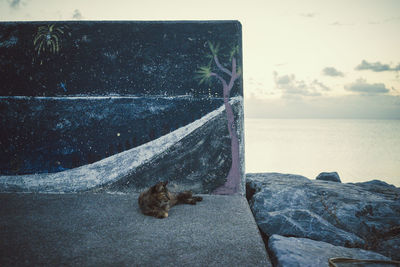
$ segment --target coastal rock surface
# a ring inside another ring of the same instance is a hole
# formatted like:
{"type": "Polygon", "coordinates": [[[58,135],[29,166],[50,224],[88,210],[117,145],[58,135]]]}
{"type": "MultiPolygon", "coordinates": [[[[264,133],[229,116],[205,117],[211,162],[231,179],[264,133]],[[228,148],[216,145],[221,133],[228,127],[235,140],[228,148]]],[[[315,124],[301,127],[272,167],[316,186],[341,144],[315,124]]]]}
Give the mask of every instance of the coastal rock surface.
{"type": "Polygon", "coordinates": [[[319,180],[311,180],[303,176],[277,173],[261,173],[257,174],[247,174],[246,192],[251,209],[262,232],[268,236],[275,234],[286,236],[308,238],[329,243],[338,246],[361,248],[375,251],[396,260],[400,259],[400,189],[380,181],[372,181],[364,183],[350,184],[319,180]]]}
{"type": "Polygon", "coordinates": [[[328,260],[331,258],[349,258],[358,259],[381,260],[390,260],[389,258],[377,253],[356,248],[348,248],[337,246],[324,242],[311,240],[312,239],[303,238],[285,237],[278,235],[272,235],[269,239],[268,246],[273,255],[272,260],[275,266],[287,266],[294,267],[298,266],[321,267],[329,267],[328,260]]]}

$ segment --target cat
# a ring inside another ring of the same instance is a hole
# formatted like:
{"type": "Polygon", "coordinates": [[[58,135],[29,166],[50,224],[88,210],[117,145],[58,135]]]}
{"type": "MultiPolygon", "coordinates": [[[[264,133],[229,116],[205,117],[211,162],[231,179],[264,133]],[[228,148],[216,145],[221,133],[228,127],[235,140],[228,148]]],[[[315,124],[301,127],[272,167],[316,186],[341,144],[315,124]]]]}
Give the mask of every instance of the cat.
{"type": "Polygon", "coordinates": [[[171,207],[175,205],[182,204],[188,204],[195,205],[197,202],[202,201],[203,198],[198,196],[193,196],[191,191],[186,191],[178,193],[173,193],[168,191],[167,187],[168,181],[164,182],[159,182],[155,185],[151,187],[147,190],[141,193],[138,199],[139,206],[143,214],[154,217],[162,219],[168,217],[168,213],[171,207]]]}

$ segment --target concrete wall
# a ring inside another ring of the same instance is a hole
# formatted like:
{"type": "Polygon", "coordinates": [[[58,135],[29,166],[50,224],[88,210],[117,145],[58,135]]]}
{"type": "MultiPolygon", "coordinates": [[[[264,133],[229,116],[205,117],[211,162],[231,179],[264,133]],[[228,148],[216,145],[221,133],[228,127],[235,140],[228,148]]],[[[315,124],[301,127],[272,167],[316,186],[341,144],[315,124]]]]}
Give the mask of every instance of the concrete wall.
{"type": "MultiPolygon", "coordinates": [[[[109,171],[115,163],[125,170],[119,176],[109,180],[99,179],[92,187],[96,189],[127,190],[122,181],[131,181],[130,191],[137,191],[159,180],[176,180],[176,190],[186,188],[201,193],[223,192],[228,194],[243,192],[244,156],[241,62],[241,24],[235,21],[215,22],[26,22],[0,23],[0,126],[3,130],[0,134],[0,181],[3,185],[14,182],[14,186],[3,186],[3,190],[30,191],[34,188],[17,184],[27,177],[40,180],[50,173],[65,173],[76,168],[88,168],[97,162],[117,155],[122,152],[137,153],[139,147],[170,134],[220,108],[224,108],[223,87],[220,79],[214,76],[204,79],[204,66],[210,66],[209,71],[216,73],[228,82],[230,78],[209,55],[215,51],[223,68],[231,70],[232,58],[237,61],[238,76],[229,94],[229,98],[236,97],[234,112],[236,132],[240,145],[240,152],[232,154],[230,141],[232,133],[228,132],[227,114],[221,115],[217,126],[215,120],[196,129],[196,135],[183,136],[174,142],[183,142],[187,148],[164,152],[156,157],[158,162],[146,160],[146,167],[133,167],[127,162],[110,161],[109,171]],[[226,181],[231,177],[233,163],[237,153],[241,164],[233,173],[239,174],[241,180],[226,181]],[[178,167],[168,169],[169,175],[162,175],[166,166],[171,167],[175,158],[181,158],[179,165],[185,165],[184,172],[178,167]],[[211,146],[200,145],[196,146],[200,141],[211,146]],[[209,160],[215,156],[220,158],[215,161],[209,160]],[[215,189],[228,186],[226,190],[215,189]]],[[[35,186],[35,191],[41,191],[40,184],[35,186]]],[[[59,190],[55,187],[54,191],[66,191],[64,186],[59,190]]]]}

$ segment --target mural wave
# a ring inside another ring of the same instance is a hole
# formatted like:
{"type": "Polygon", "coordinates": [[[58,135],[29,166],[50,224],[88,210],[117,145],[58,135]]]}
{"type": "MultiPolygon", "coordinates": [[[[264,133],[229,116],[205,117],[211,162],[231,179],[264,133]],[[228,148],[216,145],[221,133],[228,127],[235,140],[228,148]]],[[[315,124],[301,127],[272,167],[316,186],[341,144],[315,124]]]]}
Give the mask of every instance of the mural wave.
{"type": "MultiPolygon", "coordinates": [[[[30,192],[53,193],[60,193],[88,191],[94,188],[113,183],[125,177],[129,177],[136,170],[157,156],[165,152],[175,144],[224,112],[225,106],[220,107],[197,120],[170,133],[142,145],[101,160],[94,163],[56,173],[48,173],[8,176],[0,176],[0,192],[30,192]]],[[[242,97],[236,97],[229,101],[233,104],[242,101],[242,97]]]]}

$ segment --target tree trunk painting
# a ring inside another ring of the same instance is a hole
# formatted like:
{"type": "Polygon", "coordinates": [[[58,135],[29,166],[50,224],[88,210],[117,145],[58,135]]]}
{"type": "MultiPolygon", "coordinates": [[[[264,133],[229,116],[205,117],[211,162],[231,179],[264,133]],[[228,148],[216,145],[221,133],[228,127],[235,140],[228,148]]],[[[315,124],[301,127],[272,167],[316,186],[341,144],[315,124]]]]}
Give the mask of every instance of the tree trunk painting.
{"type": "Polygon", "coordinates": [[[237,62],[234,54],[239,51],[237,46],[231,51],[231,70],[227,69],[219,62],[218,54],[218,46],[214,47],[210,42],[209,44],[212,55],[212,59],[217,66],[218,70],[226,74],[230,77],[228,82],[220,75],[218,73],[211,71],[211,66],[204,67],[200,68],[199,74],[203,81],[212,77],[217,78],[221,83],[223,87],[223,96],[227,120],[227,126],[231,141],[231,155],[232,163],[225,184],[214,190],[212,194],[232,194],[240,192],[241,178],[241,168],[239,156],[239,140],[237,134],[235,123],[235,119],[232,107],[230,103],[230,94],[235,82],[241,76],[241,69],[237,67],[237,62]]]}

